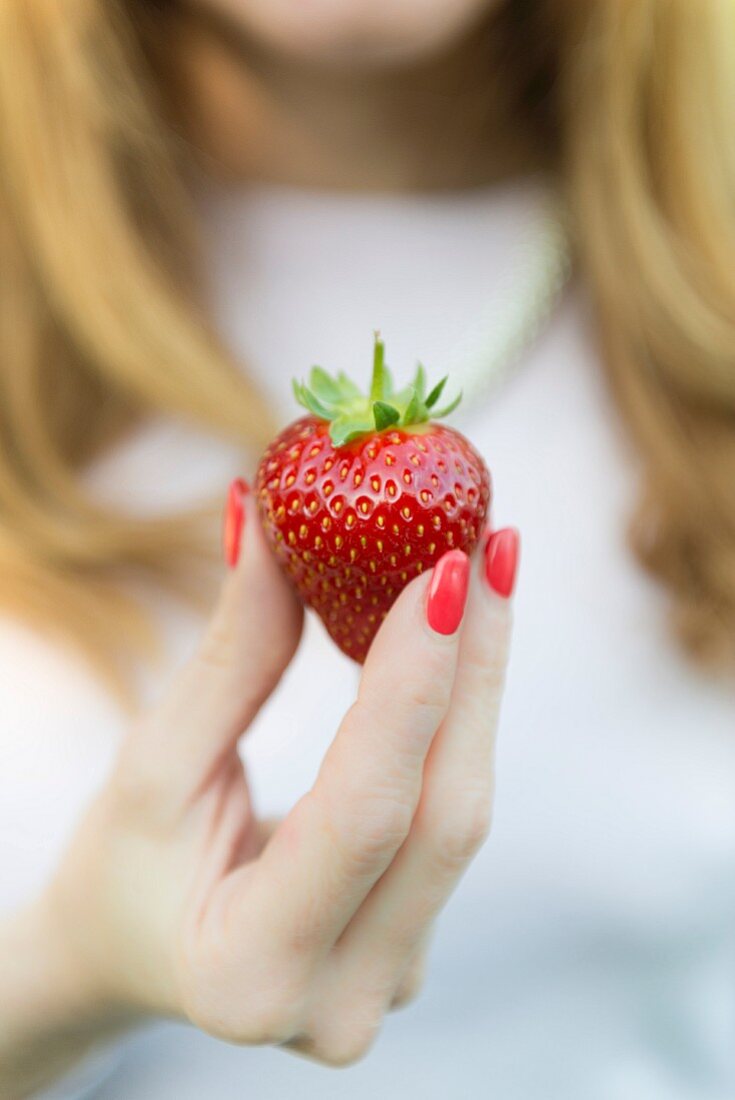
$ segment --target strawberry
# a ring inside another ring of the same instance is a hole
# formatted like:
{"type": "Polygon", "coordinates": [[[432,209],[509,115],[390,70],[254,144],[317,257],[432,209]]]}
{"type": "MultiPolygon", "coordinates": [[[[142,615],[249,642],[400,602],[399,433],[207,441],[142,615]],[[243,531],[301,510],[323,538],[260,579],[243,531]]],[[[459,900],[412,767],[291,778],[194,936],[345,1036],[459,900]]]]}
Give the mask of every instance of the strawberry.
{"type": "Polygon", "coordinates": [[[342,373],[334,378],[317,366],[311,370],[308,386],[294,382],[295,397],[310,413],[288,426],[268,447],[260,463],[255,484],[259,509],[269,543],[305,603],[317,611],[334,641],[347,654],[362,664],[378,627],[403,587],[415,576],[432,567],[448,549],[472,551],[480,536],[490,501],[490,477],[483,459],[460,432],[429,420],[453,410],[459,398],[440,412],[435,412],[446,378],[426,394],[425,373],[420,364],[412,384],[396,393],[384,360],[384,345],[376,333],[371,390],[368,398],[342,373]]]}

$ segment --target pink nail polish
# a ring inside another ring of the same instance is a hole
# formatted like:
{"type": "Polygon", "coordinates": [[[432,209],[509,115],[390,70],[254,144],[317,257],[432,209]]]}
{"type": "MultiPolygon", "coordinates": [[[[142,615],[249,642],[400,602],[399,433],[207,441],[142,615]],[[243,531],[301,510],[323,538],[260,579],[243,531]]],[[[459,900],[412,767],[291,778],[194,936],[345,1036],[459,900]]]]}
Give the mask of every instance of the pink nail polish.
{"type": "Polygon", "coordinates": [[[492,533],[485,547],[485,574],[486,580],[491,589],[503,598],[509,598],[513,592],[517,571],[520,541],[519,532],[514,528],[506,528],[492,533]]]}
{"type": "Polygon", "coordinates": [[[247,482],[243,479],[234,479],[229,488],[225,512],[223,534],[223,545],[225,561],[232,569],[236,566],[239,558],[241,539],[245,516],[244,507],[244,499],[249,490],[247,482]]]}
{"type": "Polygon", "coordinates": [[[462,620],[466,603],[469,583],[470,564],[468,556],[459,549],[447,553],[438,561],[434,569],[428,593],[426,613],[429,626],[439,634],[450,635],[456,632],[462,620]]]}

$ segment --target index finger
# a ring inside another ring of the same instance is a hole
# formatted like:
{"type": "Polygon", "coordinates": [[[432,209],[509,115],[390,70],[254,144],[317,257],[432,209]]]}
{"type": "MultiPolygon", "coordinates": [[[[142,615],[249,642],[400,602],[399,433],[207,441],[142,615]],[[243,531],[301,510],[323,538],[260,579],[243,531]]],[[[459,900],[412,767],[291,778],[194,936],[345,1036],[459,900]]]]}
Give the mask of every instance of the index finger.
{"type": "Polygon", "coordinates": [[[468,592],[470,562],[460,550],[444,555],[432,573],[415,579],[399,597],[375,640],[363,672],[357,700],[344,719],[311,791],[301,800],[276,831],[259,862],[257,876],[249,882],[261,905],[250,892],[247,909],[269,914],[268,943],[280,953],[296,946],[309,948],[311,954],[326,952],[335,942],[376,881],[383,874],[407,836],[420,795],[424,763],[433,738],[448,712],[457,665],[461,622],[468,592]]]}

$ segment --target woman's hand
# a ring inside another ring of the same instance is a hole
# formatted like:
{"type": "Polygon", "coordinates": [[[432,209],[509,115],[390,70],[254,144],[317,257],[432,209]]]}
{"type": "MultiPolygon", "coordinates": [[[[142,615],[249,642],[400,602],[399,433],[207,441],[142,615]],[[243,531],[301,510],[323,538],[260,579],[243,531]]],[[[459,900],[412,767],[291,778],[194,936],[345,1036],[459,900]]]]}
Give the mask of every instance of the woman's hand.
{"type": "Polygon", "coordinates": [[[471,564],[459,551],[446,556],[433,571],[411,582],[388,614],[364,666],[356,702],[345,716],[312,788],[277,827],[268,828],[254,818],[236,745],[292,657],[300,634],[301,611],[262,537],[252,500],[247,498],[240,560],[230,573],[204,640],[161,701],[129,734],[112,778],[84,820],[45,901],[60,942],[100,1013],[158,1013],[186,1017],[209,1033],[240,1043],[286,1044],[329,1064],[347,1064],[367,1051],[388,1008],[409,998],[419,985],[424,945],[435,917],[487,833],[491,813],[494,741],[509,639],[509,601],[490,587],[487,572],[505,595],[512,587],[517,541],[514,531],[496,534],[484,559],[471,564]]]}

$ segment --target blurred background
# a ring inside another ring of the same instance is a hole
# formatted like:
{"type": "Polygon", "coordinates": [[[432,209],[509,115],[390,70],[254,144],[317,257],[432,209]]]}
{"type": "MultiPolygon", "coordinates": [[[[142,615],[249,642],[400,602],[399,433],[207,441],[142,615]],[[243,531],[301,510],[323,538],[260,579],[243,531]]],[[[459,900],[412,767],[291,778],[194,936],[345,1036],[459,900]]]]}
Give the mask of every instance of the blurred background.
{"type": "MultiPolygon", "coordinates": [[[[735,700],[735,284],[735,9],[722,0],[310,0],[0,0],[0,870],[0,907],[8,915],[43,889],[90,800],[106,779],[133,712],[156,698],[170,673],[193,649],[219,573],[220,510],[229,479],[251,476],[272,432],[298,415],[290,385],[315,363],[368,383],[373,330],[381,329],[395,378],[408,381],[418,359],[464,398],[451,420],[485,456],[493,479],[492,523],[517,525],[524,536],[513,654],[502,721],[492,835],[438,923],[421,998],[387,1020],[375,1047],[361,1064],[337,1072],[274,1049],[237,1049],[177,1023],[152,1024],[97,1054],[46,1097],[165,1098],[497,1097],[508,1100],[728,1100],[735,1095],[735,700]]],[[[242,745],[259,813],[283,815],[308,787],[356,688],[357,672],[310,617],[298,655],[242,745]]]]}

